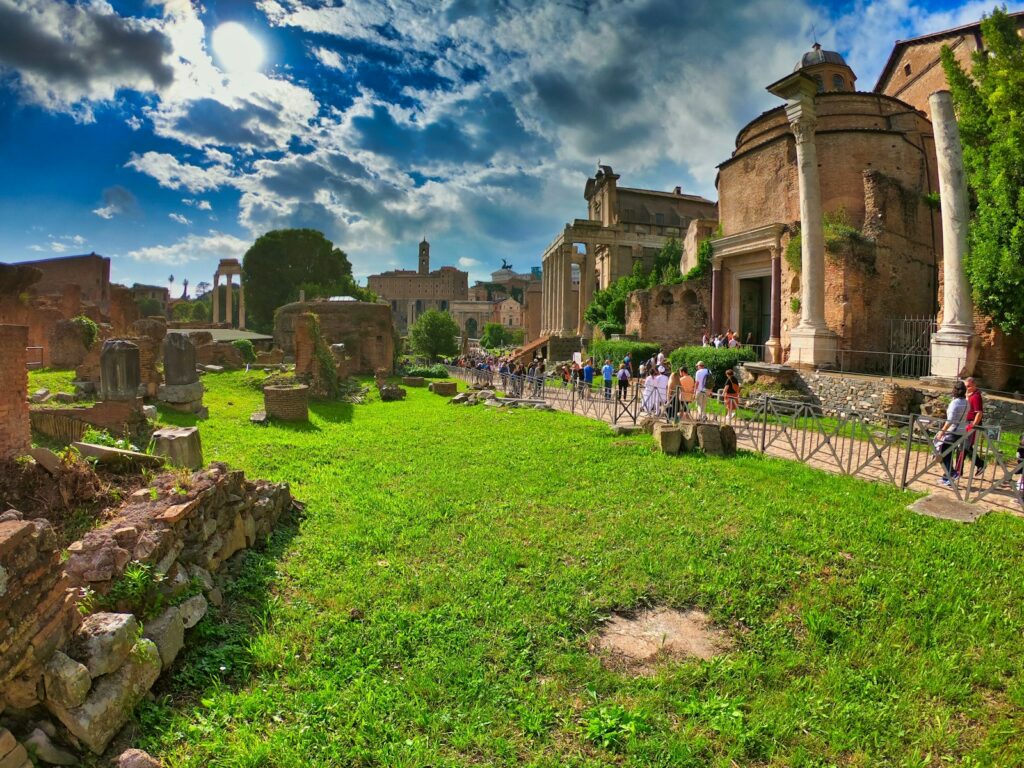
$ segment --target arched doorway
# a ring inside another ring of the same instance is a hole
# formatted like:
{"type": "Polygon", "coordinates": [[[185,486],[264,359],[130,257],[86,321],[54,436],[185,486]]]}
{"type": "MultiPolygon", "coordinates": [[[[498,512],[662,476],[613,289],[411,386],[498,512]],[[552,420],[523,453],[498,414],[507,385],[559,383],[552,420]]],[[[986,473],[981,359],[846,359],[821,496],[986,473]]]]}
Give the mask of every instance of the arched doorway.
{"type": "Polygon", "coordinates": [[[468,318],[465,323],[465,333],[468,338],[477,338],[478,325],[476,318],[468,318]]]}

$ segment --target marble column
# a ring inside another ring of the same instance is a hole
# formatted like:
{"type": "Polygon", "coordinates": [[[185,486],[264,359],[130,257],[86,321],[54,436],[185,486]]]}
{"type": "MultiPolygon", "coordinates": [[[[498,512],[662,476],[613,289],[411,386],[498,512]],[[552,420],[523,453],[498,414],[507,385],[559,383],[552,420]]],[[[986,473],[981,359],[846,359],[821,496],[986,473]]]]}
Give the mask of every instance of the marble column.
{"type": "Polygon", "coordinates": [[[974,337],[972,297],[964,266],[964,258],[968,248],[969,202],[966,173],[964,168],[960,138],[951,95],[948,91],[938,91],[929,97],[935,139],[940,198],[943,250],[943,322],[931,342],[931,376],[951,379],[971,374],[976,356],[977,345],[974,337]]]}
{"type": "Polygon", "coordinates": [[[590,336],[590,330],[584,316],[587,307],[591,301],[595,292],[595,277],[596,265],[595,246],[591,243],[585,243],[583,256],[580,262],[581,275],[578,312],[577,335],[590,336]]]}
{"type": "Polygon", "coordinates": [[[552,307],[552,299],[553,273],[550,254],[545,254],[542,263],[543,270],[542,285],[542,326],[541,335],[550,335],[551,324],[550,319],[552,307]]]}
{"type": "Polygon", "coordinates": [[[245,297],[245,290],[242,276],[239,274],[239,323],[238,327],[240,330],[244,330],[246,326],[245,297]]]}
{"type": "Polygon", "coordinates": [[[219,296],[220,273],[216,272],[214,276],[212,299],[212,323],[215,324],[219,322],[220,303],[219,296]]]}
{"type": "Polygon", "coordinates": [[[566,337],[575,336],[576,322],[572,306],[572,266],[575,249],[572,244],[565,244],[562,250],[562,266],[564,283],[560,321],[560,335],[566,337]]]}
{"type": "Polygon", "coordinates": [[[711,334],[714,335],[721,333],[722,326],[723,294],[724,285],[723,284],[722,265],[720,261],[714,261],[712,273],[711,306],[711,334]]]}
{"type": "Polygon", "coordinates": [[[816,367],[835,365],[837,338],[827,327],[824,310],[825,282],[824,234],[820,184],[815,137],[817,122],[815,107],[816,81],[798,72],[768,87],[771,92],[787,101],[786,111],[795,139],[798,171],[801,223],[801,319],[797,327],[790,332],[791,342],[790,362],[816,367]]]}
{"type": "Polygon", "coordinates": [[[233,320],[233,306],[232,283],[232,276],[230,273],[225,275],[226,283],[225,300],[226,314],[225,321],[230,327],[234,327],[233,320]]]}
{"type": "Polygon", "coordinates": [[[781,363],[781,316],[782,312],[781,301],[781,257],[779,244],[770,248],[771,258],[771,285],[770,308],[770,336],[766,344],[766,361],[774,363],[781,363]]]}

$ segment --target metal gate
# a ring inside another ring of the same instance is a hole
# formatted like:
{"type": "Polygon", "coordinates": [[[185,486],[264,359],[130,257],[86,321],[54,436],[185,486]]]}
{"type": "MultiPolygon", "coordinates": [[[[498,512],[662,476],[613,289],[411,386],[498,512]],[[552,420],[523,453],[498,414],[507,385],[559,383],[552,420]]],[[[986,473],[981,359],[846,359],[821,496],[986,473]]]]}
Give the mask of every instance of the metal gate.
{"type": "Polygon", "coordinates": [[[931,337],[936,328],[935,317],[906,317],[890,319],[890,333],[889,348],[891,355],[891,367],[890,376],[910,378],[919,378],[930,374],[931,366],[931,337]]]}

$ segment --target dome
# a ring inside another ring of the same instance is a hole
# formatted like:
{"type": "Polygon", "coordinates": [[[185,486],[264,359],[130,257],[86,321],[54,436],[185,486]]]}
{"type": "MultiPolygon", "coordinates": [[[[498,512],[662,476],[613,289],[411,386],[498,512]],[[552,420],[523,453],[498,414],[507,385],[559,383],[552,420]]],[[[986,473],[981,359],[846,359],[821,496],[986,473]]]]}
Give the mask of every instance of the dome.
{"type": "Polygon", "coordinates": [[[848,66],[843,58],[838,52],[823,50],[820,44],[816,42],[810,51],[804,53],[801,59],[795,66],[793,71],[795,72],[807,67],[819,64],[827,63],[848,66]]]}

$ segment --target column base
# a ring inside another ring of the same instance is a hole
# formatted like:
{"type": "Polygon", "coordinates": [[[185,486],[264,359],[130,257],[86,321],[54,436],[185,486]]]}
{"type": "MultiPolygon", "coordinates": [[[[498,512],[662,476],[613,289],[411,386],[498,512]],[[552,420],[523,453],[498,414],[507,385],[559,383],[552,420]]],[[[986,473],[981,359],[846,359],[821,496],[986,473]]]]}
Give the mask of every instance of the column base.
{"type": "Polygon", "coordinates": [[[950,381],[972,375],[977,355],[977,340],[972,331],[942,328],[931,338],[931,352],[930,369],[931,377],[950,381]]]}
{"type": "Polygon", "coordinates": [[[782,355],[782,350],[781,339],[777,338],[771,338],[766,342],[765,349],[765,362],[775,364],[780,364],[783,362],[782,355]]]}
{"type": "Polygon", "coordinates": [[[789,365],[799,367],[832,367],[836,364],[838,341],[837,334],[826,328],[798,327],[790,332],[791,344],[788,361],[789,365]]]}

